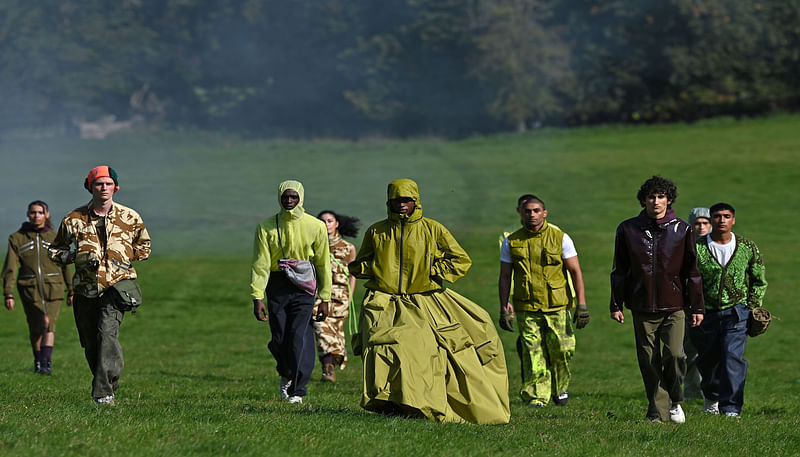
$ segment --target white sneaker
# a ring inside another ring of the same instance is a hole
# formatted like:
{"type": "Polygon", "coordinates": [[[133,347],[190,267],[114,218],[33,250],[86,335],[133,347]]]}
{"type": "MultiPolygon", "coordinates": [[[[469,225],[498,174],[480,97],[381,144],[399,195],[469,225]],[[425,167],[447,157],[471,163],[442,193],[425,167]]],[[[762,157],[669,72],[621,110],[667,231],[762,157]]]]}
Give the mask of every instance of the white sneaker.
{"type": "Polygon", "coordinates": [[[280,381],[279,393],[281,399],[285,399],[289,398],[288,390],[292,383],[292,380],[289,379],[281,376],[280,381]]]}
{"type": "Polygon", "coordinates": [[[738,418],[740,417],[740,414],[736,412],[730,411],[732,412],[725,412],[725,416],[727,417],[738,418]]]}
{"type": "Polygon", "coordinates": [[[669,411],[670,421],[677,423],[684,423],[686,419],[685,420],[685,415],[680,404],[673,403],[669,411]]]}
{"type": "Polygon", "coordinates": [[[294,404],[301,404],[303,401],[303,397],[299,396],[292,396],[288,397],[288,402],[294,404]]]}
{"type": "Polygon", "coordinates": [[[704,400],[703,412],[711,414],[717,415],[720,413],[718,403],[717,401],[713,401],[711,400],[708,399],[704,400]]]}
{"type": "Polygon", "coordinates": [[[95,403],[98,404],[106,404],[104,405],[114,406],[115,402],[114,401],[114,396],[112,395],[107,395],[102,397],[94,398],[95,403]]]}

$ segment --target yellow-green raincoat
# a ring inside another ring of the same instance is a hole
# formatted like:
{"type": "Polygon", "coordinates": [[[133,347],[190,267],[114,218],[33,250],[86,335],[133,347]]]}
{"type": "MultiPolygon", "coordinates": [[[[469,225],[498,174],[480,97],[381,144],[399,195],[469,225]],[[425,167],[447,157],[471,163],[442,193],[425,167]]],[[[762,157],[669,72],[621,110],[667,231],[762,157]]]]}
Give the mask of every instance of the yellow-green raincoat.
{"type": "Polygon", "coordinates": [[[367,279],[365,296],[359,321],[359,334],[354,336],[354,350],[363,354],[363,394],[361,404],[365,409],[382,412],[400,411],[438,421],[468,422],[488,424],[503,424],[509,422],[508,380],[503,348],[491,318],[483,308],[441,285],[442,280],[452,282],[465,275],[471,264],[469,257],[443,225],[422,216],[422,207],[416,183],[406,178],[389,183],[388,198],[411,197],[417,208],[408,216],[388,211],[390,217],[371,226],[366,232],[362,246],[349,268],[356,277],[367,279]]]}

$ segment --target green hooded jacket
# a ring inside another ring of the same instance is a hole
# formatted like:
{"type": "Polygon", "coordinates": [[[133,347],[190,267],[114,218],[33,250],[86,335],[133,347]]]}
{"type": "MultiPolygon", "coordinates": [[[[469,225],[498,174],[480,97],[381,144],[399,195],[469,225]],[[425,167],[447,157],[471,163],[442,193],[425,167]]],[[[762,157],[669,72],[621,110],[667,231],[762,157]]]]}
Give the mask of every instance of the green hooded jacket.
{"type": "Polygon", "coordinates": [[[279,259],[285,258],[311,261],[315,266],[317,277],[317,294],[321,300],[328,302],[331,296],[331,278],[330,255],[327,231],[323,222],[305,212],[303,207],[304,199],[304,188],[299,181],[290,180],[280,183],[278,195],[279,206],[281,195],[288,189],[296,190],[300,198],[299,203],[291,210],[286,210],[282,206],[278,214],[264,220],[257,226],[255,235],[253,261],[251,272],[251,298],[264,300],[266,287],[271,273],[279,271],[278,264],[279,259]]]}
{"type": "Polygon", "coordinates": [[[387,201],[388,218],[374,224],[367,229],[363,242],[355,260],[348,265],[350,272],[358,278],[367,279],[366,288],[392,294],[414,294],[442,289],[441,281],[453,282],[465,275],[472,263],[468,255],[444,226],[436,221],[423,217],[420,197],[417,184],[409,179],[397,179],[388,185],[387,200],[404,197],[413,198],[415,205],[414,211],[408,215],[395,214],[387,201]]]}

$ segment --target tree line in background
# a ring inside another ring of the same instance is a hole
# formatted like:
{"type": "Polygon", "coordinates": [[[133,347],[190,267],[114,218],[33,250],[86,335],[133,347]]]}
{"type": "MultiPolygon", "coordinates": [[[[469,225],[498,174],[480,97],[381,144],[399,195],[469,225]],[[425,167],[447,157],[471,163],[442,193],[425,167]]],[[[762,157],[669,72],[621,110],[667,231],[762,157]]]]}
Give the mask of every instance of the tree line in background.
{"type": "Polygon", "coordinates": [[[729,0],[79,0],[2,0],[0,12],[0,130],[57,126],[70,131],[80,120],[95,120],[110,115],[151,125],[229,130],[257,136],[356,137],[375,134],[397,136],[426,134],[451,136],[552,125],[566,126],[599,123],[688,121],[719,115],[743,116],[798,108],[800,96],[800,0],[765,1],[729,0]]]}

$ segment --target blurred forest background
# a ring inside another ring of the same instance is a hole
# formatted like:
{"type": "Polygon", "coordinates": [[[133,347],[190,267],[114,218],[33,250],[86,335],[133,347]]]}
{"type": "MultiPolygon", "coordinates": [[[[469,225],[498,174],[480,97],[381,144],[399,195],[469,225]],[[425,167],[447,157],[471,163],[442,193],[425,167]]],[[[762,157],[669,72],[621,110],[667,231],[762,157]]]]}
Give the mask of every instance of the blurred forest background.
{"type": "Polygon", "coordinates": [[[0,12],[0,135],[76,135],[101,137],[117,128],[185,128],[228,131],[250,136],[299,138],[433,135],[449,137],[551,126],[688,121],[720,115],[746,116],[798,110],[800,96],[800,0],[769,2],[742,0],[124,0],[2,0],[0,12]]]}

